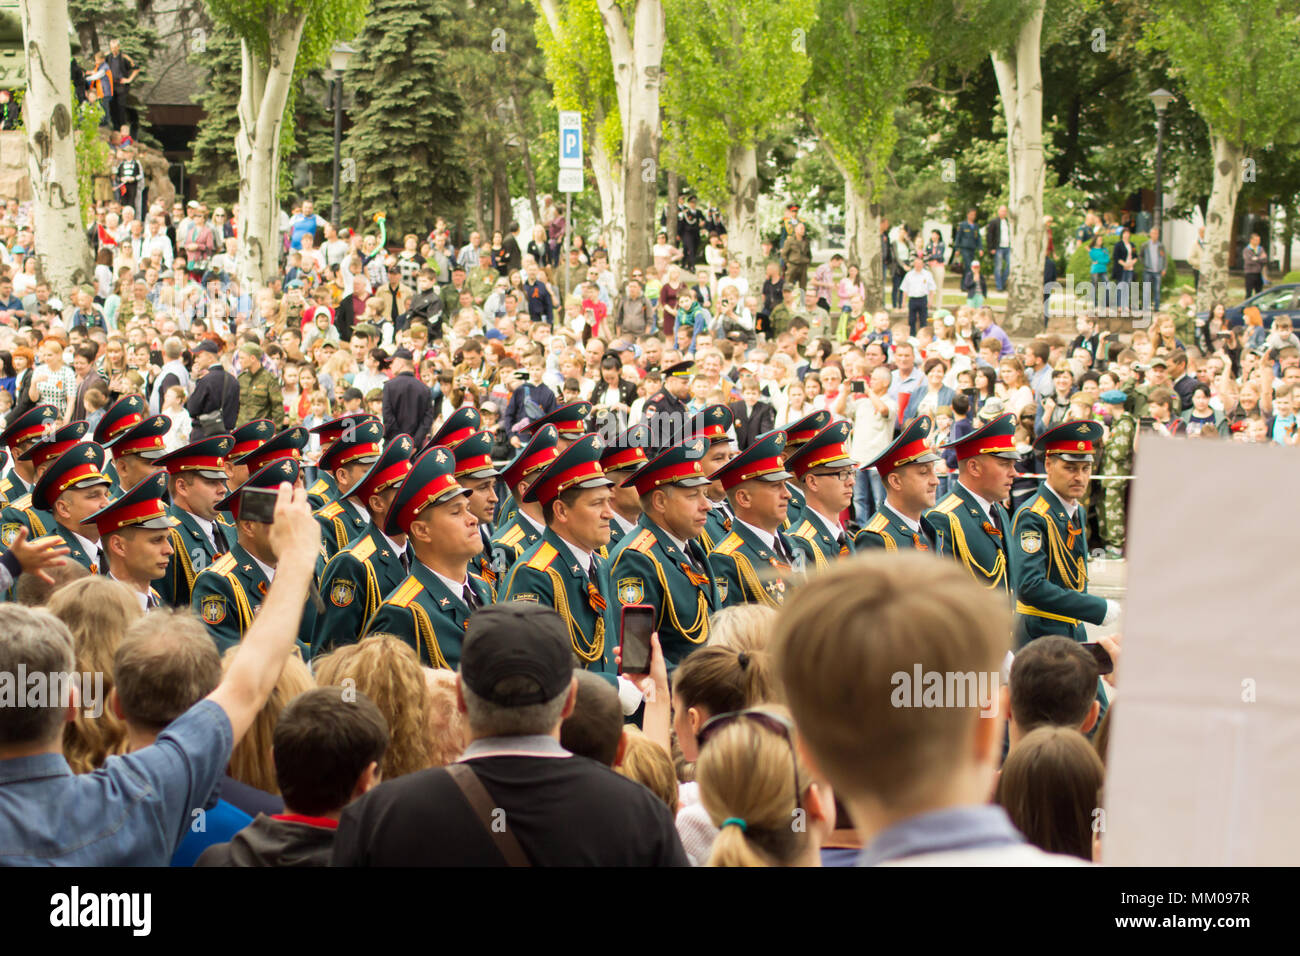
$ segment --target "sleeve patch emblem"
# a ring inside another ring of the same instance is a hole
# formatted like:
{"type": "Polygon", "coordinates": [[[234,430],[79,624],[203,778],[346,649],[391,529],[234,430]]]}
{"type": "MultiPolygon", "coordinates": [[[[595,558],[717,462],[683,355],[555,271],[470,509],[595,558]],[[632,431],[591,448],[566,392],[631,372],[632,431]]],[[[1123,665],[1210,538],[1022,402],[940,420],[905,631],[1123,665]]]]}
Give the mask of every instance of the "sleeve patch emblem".
{"type": "Polygon", "coordinates": [[[0,526],[0,542],[7,548],[11,546],[22,527],[20,523],[16,522],[7,522],[0,526]]]}
{"type": "Polygon", "coordinates": [[[641,578],[622,578],[617,581],[617,592],[619,601],[624,605],[633,605],[642,603],[644,598],[644,584],[641,578]]]}
{"type": "Polygon", "coordinates": [[[226,618],[226,606],[224,597],[219,594],[203,598],[201,605],[201,617],[208,626],[215,626],[221,624],[226,618]]]}
{"type": "Polygon", "coordinates": [[[349,580],[338,579],[334,582],[331,588],[329,596],[332,604],[341,608],[350,606],[355,596],[356,587],[355,583],[349,580]]]}
{"type": "Polygon", "coordinates": [[[520,593],[512,596],[510,600],[517,601],[526,601],[534,603],[540,603],[538,595],[534,593],[520,593]]]}
{"type": "Polygon", "coordinates": [[[1027,554],[1034,554],[1040,551],[1042,545],[1041,534],[1036,530],[1024,530],[1020,536],[1020,546],[1022,551],[1027,554]]]}

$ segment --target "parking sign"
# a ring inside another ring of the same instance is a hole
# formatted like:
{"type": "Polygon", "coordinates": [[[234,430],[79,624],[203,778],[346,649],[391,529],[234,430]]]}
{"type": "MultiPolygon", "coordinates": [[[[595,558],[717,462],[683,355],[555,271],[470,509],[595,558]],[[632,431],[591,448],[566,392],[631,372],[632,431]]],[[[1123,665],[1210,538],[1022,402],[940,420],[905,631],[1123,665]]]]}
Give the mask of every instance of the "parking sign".
{"type": "Polygon", "coordinates": [[[582,149],[582,124],[581,113],[576,111],[559,111],[559,140],[560,146],[559,169],[581,169],[583,164],[582,149]]]}

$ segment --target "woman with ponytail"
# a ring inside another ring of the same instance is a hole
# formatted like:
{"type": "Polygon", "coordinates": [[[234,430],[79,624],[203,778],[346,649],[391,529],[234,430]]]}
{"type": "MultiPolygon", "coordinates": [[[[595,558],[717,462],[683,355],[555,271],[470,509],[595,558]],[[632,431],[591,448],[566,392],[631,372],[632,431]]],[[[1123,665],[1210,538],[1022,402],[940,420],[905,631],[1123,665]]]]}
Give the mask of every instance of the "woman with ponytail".
{"type": "MultiPolygon", "coordinates": [[[[767,653],[760,651],[742,651],[726,646],[709,646],[694,652],[684,659],[674,672],[672,693],[673,727],[684,761],[689,764],[698,758],[697,733],[712,716],[780,700],[767,653]]],[[[683,783],[678,796],[682,807],[677,816],[677,828],[687,854],[695,865],[702,865],[707,859],[718,829],[699,802],[698,788],[692,783],[683,783]]]]}
{"type": "Polygon", "coordinates": [[[820,847],[835,826],[835,803],[828,786],[815,784],[796,756],[793,727],[788,715],[776,708],[756,708],[718,715],[705,724],[698,735],[701,749],[695,770],[702,804],[719,830],[708,859],[708,866],[820,866],[820,847]]]}

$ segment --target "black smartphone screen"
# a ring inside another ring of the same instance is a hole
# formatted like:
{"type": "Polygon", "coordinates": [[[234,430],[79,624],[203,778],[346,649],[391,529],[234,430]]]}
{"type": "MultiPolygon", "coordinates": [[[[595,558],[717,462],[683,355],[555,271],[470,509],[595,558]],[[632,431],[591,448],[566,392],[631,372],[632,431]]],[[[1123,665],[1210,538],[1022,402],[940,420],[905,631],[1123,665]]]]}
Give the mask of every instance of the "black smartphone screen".
{"type": "Polygon", "coordinates": [[[651,649],[650,639],[654,629],[654,607],[649,605],[625,605],[621,611],[620,656],[621,654],[620,673],[649,674],[651,649]]]}
{"type": "Polygon", "coordinates": [[[1092,655],[1098,666],[1098,674],[1108,674],[1113,672],[1114,666],[1113,661],[1106,649],[1100,643],[1094,642],[1082,643],[1082,647],[1092,655]]]}
{"type": "Polygon", "coordinates": [[[239,518],[243,520],[247,520],[269,524],[273,522],[277,495],[277,491],[260,489],[249,489],[241,492],[239,518]]]}

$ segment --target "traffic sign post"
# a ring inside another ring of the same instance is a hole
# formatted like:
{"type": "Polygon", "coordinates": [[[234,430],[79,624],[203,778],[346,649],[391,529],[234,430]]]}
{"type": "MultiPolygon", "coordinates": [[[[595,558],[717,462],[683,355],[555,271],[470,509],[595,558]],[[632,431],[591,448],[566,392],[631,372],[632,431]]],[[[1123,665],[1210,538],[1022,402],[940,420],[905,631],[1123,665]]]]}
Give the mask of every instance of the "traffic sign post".
{"type": "Polygon", "coordinates": [[[581,192],[583,187],[582,115],[577,111],[559,111],[559,165],[558,188],[566,197],[565,231],[563,247],[563,265],[564,285],[561,291],[562,304],[569,294],[569,233],[571,226],[571,200],[573,192],[581,192]]]}

